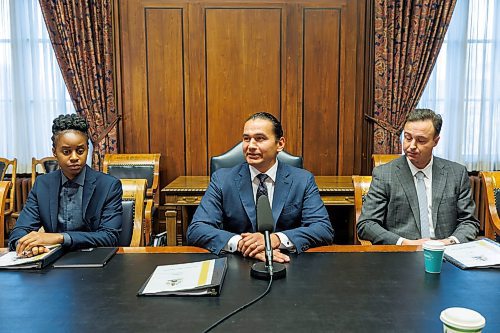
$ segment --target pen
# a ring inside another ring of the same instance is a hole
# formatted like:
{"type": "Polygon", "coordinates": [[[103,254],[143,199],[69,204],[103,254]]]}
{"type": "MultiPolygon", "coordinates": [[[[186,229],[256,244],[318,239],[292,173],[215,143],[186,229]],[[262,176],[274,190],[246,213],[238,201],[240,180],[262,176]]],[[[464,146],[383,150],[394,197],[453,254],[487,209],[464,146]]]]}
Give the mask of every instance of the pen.
{"type": "MultiPolygon", "coordinates": [[[[32,255],[32,251],[30,250],[25,250],[20,254],[16,255],[15,259],[23,259],[28,258],[31,253],[32,255]]],[[[44,247],[50,250],[51,250],[60,246],[59,244],[55,244],[53,245],[45,245],[44,247]]],[[[39,253],[39,255],[43,254],[44,253],[39,253]]]]}
{"type": "Polygon", "coordinates": [[[28,258],[28,255],[32,252],[30,251],[26,250],[24,251],[20,254],[19,254],[15,257],[16,261],[17,259],[21,259],[28,258]]]}

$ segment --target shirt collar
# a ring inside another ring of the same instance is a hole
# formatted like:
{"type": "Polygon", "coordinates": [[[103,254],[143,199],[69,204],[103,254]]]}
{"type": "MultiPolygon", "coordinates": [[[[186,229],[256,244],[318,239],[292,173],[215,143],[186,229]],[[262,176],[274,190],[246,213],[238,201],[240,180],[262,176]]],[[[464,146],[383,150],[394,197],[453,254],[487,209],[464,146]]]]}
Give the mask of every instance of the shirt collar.
{"type": "Polygon", "coordinates": [[[413,177],[415,177],[416,173],[420,171],[423,172],[426,178],[431,179],[431,175],[433,162],[433,155],[431,155],[431,159],[429,163],[422,169],[417,168],[406,156],[406,159],[413,177]]]}
{"type": "MultiPolygon", "coordinates": [[[[72,181],[72,182],[77,184],[81,186],[84,186],[85,176],[86,170],[86,166],[84,166],[82,170],[72,181]]],[[[64,174],[61,169],[61,185],[63,186],[69,181],[70,181],[64,174]]]]}
{"type": "MultiPolygon", "coordinates": [[[[276,158],[276,163],[269,169],[263,174],[266,174],[274,183],[276,179],[277,170],[278,166],[278,161],[276,158]]],[[[257,176],[258,175],[262,173],[259,171],[254,167],[250,165],[249,164],[250,175],[251,173],[251,178],[252,182],[254,181],[257,176]]]]}

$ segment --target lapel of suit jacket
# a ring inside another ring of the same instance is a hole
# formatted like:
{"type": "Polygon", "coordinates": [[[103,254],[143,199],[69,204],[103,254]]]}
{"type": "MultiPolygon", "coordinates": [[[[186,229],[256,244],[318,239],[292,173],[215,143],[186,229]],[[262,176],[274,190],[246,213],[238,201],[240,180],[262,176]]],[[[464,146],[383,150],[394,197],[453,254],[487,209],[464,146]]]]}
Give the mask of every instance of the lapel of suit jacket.
{"type": "Polygon", "coordinates": [[[419,210],[418,199],[416,191],[414,179],[405,156],[404,156],[399,159],[399,163],[396,164],[397,168],[398,168],[396,173],[398,178],[400,182],[400,185],[405,193],[408,201],[416,222],[418,230],[420,231],[420,215],[419,210]]]}
{"type": "Polygon", "coordinates": [[[444,193],[446,183],[447,175],[447,171],[444,164],[441,159],[434,157],[432,169],[432,217],[434,229],[436,229],[437,216],[438,208],[444,193]]]}
{"type": "Polygon", "coordinates": [[[83,216],[82,217],[85,221],[86,212],[88,205],[93,194],[96,186],[95,184],[96,180],[96,175],[95,173],[90,167],[86,166],[86,171],[84,185],[83,189],[82,208],[82,212],[83,216]]]}
{"type": "Polygon", "coordinates": [[[48,177],[53,176],[55,180],[51,180],[49,183],[56,185],[54,186],[49,186],[49,198],[50,218],[50,222],[53,230],[45,230],[48,232],[56,232],[57,230],[58,217],[59,195],[61,184],[61,172],[63,172],[59,170],[52,173],[49,173],[48,177]]]}
{"type": "Polygon", "coordinates": [[[241,201],[248,217],[251,222],[254,233],[257,230],[255,201],[253,197],[253,190],[251,181],[251,177],[249,167],[247,163],[243,163],[239,171],[238,176],[234,180],[240,196],[241,201]]]}
{"type": "Polygon", "coordinates": [[[284,163],[278,163],[278,169],[276,174],[276,178],[273,197],[272,211],[273,215],[274,222],[275,226],[283,209],[285,202],[288,197],[288,194],[290,190],[292,181],[289,178],[290,173],[287,167],[284,163]]]}

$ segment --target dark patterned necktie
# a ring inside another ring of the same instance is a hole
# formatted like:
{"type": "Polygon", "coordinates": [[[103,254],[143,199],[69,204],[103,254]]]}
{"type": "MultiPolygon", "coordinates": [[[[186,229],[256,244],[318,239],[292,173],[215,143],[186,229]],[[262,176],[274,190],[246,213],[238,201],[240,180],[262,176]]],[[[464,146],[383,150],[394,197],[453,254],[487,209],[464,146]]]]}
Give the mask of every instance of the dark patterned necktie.
{"type": "Polygon", "coordinates": [[[257,190],[256,196],[256,200],[255,202],[257,203],[259,198],[261,195],[265,195],[268,196],[268,191],[265,182],[268,177],[268,175],[262,173],[256,176],[259,180],[259,184],[257,190]]]}

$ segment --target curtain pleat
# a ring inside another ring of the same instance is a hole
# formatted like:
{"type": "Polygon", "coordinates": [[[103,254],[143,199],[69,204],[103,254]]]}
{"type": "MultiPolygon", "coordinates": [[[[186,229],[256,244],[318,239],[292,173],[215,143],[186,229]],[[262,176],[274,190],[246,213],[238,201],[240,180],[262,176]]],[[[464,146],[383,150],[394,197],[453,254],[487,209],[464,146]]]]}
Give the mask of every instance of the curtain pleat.
{"type": "Polygon", "coordinates": [[[92,166],[99,170],[105,153],[117,152],[117,126],[118,116],[115,106],[113,78],[112,8],[111,0],[71,1],[61,1],[39,0],[52,44],[64,79],[77,113],[85,117],[89,124],[89,132],[93,147],[92,166]]]}
{"type": "Polygon", "coordinates": [[[376,0],[375,5],[375,47],[374,90],[374,117],[367,116],[374,124],[374,153],[383,154],[401,153],[401,143],[400,138],[407,116],[416,106],[434,66],[455,6],[456,0],[376,0]]]}

